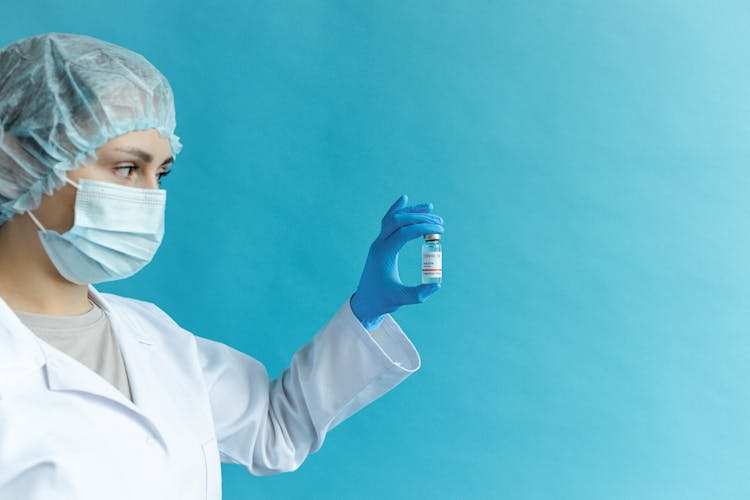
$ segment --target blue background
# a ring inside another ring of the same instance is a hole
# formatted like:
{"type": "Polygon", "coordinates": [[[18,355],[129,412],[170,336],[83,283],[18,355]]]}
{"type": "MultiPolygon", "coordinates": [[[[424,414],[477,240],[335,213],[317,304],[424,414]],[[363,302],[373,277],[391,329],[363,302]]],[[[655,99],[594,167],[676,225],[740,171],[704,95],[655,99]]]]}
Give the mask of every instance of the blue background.
{"type": "MultiPolygon", "coordinates": [[[[227,343],[261,360],[274,377],[353,292],[385,209],[403,192],[415,203],[431,200],[446,223],[444,288],[424,304],[402,308],[393,315],[418,348],[424,364],[414,376],[330,433],[324,446],[293,473],[260,479],[237,465],[223,465],[225,499],[269,498],[737,499],[750,497],[749,307],[750,251],[748,140],[750,136],[750,7],[747,2],[671,1],[506,1],[258,2],[114,1],[62,2],[3,2],[0,45],[47,30],[89,34],[145,54],[167,77],[175,90],[179,134],[185,146],[164,186],[169,192],[166,239],[154,262],[138,276],[98,288],[157,303],[192,333],[227,343]]],[[[419,281],[419,243],[410,241],[400,256],[402,276],[411,285],[419,281]]]]}

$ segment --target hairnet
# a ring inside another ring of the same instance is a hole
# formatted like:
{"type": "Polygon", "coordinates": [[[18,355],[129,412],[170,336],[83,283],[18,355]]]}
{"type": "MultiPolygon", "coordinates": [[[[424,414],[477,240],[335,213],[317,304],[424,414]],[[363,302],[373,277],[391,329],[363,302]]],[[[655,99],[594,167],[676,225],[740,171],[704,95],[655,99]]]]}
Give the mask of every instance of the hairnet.
{"type": "Polygon", "coordinates": [[[173,94],[167,79],[142,56],[125,48],[88,36],[59,33],[48,33],[16,41],[0,50],[0,225],[15,214],[35,209],[40,205],[42,193],[49,195],[64,185],[65,172],[96,159],[95,150],[114,138],[131,131],[153,129],[169,139],[173,156],[183,148],[174,132],[176,126],[173,94]]]}

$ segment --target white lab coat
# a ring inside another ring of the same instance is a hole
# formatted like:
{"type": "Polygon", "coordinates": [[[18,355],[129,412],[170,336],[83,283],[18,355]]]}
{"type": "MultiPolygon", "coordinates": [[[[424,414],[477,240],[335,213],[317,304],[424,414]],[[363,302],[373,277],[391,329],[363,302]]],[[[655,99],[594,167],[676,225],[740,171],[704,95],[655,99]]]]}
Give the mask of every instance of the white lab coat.
{"type": "Polygon", "coordinates": [[[98,291],[89,286],[89,297],[107,313],[124,359],[135,404],[92,370],[35,336],[0,298],[0,499],[46,500],[51,499],[101,500],[216,500],[221,498],[221,462],[240,463],[254,475],[266,475],[297,469],[306,457],[320,447],[328,430],[388,391],[420,367],[419,354],[390,314],[370,336],[353,314],[348,299],[325,326],[293,356],[290,366],[271,382],[263,365],[253,358],[221,343],[196,336],[185,330],[154,304],[98,291]]]}

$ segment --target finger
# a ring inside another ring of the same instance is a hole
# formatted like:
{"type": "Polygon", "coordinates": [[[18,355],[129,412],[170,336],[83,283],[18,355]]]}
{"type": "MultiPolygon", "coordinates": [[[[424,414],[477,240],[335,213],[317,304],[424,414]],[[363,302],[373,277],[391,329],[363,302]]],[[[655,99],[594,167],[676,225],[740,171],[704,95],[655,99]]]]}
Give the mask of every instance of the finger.
{"type": "Polygon", "coordinates": [[[426,223],[443,224],[443,218],[435,214],[417,213],[397,213],[384,221],[381,233],[381,238],[386,238],[399,228],[406,225],[421,223],[426,223]]]}
{"type": "Polygon", "coordinates": [[[406,206],[406,204],[408,201],[408,197],[405,193],[396,200],[388,210],[384,218],[384,219],[388,217],[397,210],[406,206]]]}
{"type": "Polygon", "coordinates": [[[437,283],[426,284],[410,287],[405,287],[401,290],[406,301],[405,304],[411,304],[422,303],[441,288],[441,285],[437,283]]]}
{"type": "Polygon", "coordinates": [[[387,238],[385,240],[392,252],[397,252],[410,240],[418,238],[426,234],[441,234],[445,232],[442,224],[428,223],[418,223],[400,227],[387,238]]]}
{"type": "Polygon", "coordinates": [[[407,206],[396,210],[394,213],[406,213],[404,212],[413,213],[428,213],[432,211],[434,207],[432,203],[424,203],[412,206],[407,206]]]}

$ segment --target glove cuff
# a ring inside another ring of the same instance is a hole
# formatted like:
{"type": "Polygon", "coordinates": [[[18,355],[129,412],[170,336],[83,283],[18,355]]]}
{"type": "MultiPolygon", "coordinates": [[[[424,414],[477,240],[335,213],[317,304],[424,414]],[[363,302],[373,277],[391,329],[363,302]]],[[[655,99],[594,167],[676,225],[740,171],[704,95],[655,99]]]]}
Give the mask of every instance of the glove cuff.
{"type": "Polygon", "coordinates": [[[356,292],[350,296],[349,302],[353,313],[368,332],[378,328],[384,319],[385,315],[378,315],[373,317],[361,311],[359,302],[354,299],[356,292]]]}

